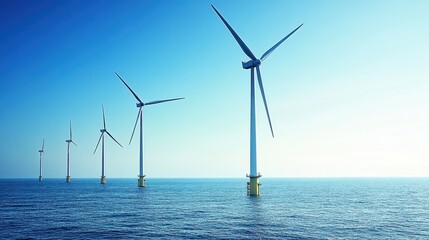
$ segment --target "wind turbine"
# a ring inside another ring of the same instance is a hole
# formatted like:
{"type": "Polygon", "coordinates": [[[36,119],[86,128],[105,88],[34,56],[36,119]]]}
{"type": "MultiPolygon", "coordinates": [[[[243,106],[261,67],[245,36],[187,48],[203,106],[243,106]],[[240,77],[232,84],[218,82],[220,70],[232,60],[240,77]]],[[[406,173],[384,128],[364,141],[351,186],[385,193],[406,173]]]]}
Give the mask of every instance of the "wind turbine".
{"type": "Polygon", "coordinates": [[[68,142],[67,143],[67,171],[66,182],[69,183],[70,183],[70,143],[73,143],[77,148],[77,145],[73,142],[72,137],[72,129],[71,120],[70,123],[70,139],[64,141],[68,142]]]}
{"type": "Polygon", "coordinates": [[[184,97],[180,98],[169,99],[152,101],[144,103],[137,95],[128,85],[119,75],[119,74],[115,72],[117,76],[124,84],[129,90],[131,92],[138,102],[137,101],[136,107],[139,108],[139,109],[136,121],[133,130],[129,144],[131,144],[132,139],[139,119],[140,119],[140,152],[139,165],[138,186],[141,187],[145,187],[145,176],[147,176],[143,174],[143,110],[144,106],[152,105],[166,102],[184,99],[184,97]]]}
{"type": "Polygon", "coordinates": [[[243,51],[250,59],[250,60],[246,62],[242,62],[242,68],[251,70],[251,97],[250,120],[250,175],[246,176],[250,178],[250,182],[248,182],[248,194],[252,196],[259,196],[259,185],[258,178],[262,176],[257,171],[256,137],[256,125],[255,108],[254,71],[256,67],[256,70],[258,81],[259,86],[263,100],[267,116],[271,131],[272,136],[274,139],[274,135],[266,99],[263,86],[262,80],[260,72],[260,65],[275,49],[300,28],[303,24],[300,25],[263,54],[258,60],[255,56],[238,35],[213,5],[211,5],[214,10],[231,33],[243,51]]]}
{"type": "Polygon", "coordinates": [[[43,139],[42,148],[43,149],[39,150],[40,162],[39,179],[40,183],[42,180],[42,156],[44,153],[44,145],[45,139],[43,139]]]}
{"type": "Polygon", "coordinates": [[[104,153],[104,133],[105,133],[111,137],[118,145],[122,147],[122,145],[107,131],[106,126],[105,120],[104,109],[103,105],[102,104],[103,122],[103,129],[100,129],[101,134],[95,149],[94,151],[94,155],[95,154],[101,140],[102,140],[102,169],[101,184],[106,184],[105,168],[104,153]]]}

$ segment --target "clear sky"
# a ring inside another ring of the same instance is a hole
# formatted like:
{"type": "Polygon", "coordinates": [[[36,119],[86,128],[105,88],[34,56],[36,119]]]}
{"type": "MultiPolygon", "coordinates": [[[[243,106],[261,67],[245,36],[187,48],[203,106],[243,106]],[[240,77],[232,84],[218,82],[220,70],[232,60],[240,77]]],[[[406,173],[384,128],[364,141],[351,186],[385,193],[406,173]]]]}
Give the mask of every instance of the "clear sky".
{"type": "Polygon", "coordinates": [[[69,119],[73,124],[73,139],[79,147],[71,146],[71,177],[99,177],[101,173],[101,154],[93,152],[102,127],[101,104],[105,107],[107,128],[125,147],[121,148],[106,137],[106,177],[136,177],[138,173],[138,138],[128,145],[137,112],[136,101],[115,75],[116,70],[144,101],[178,97],[187,99],[147,107],[144,112],[145,148],[145,174],[149,177],[244,177],[249,171],[249,128],[250,72],[241,68],[241,61],[248,60],[209,4],[214,4],[254,53],[258,57],[302,22],[302,27],[262,63],[261,70],[275,135],[272,139],[259,91],[257,97],[258,172],[269,177],[429,176],[429,1],[220,1],[0,1],[0,177],[38,177],[38,152],[45,137],[44,177],[66,177],[66,154],[69,119]]]}

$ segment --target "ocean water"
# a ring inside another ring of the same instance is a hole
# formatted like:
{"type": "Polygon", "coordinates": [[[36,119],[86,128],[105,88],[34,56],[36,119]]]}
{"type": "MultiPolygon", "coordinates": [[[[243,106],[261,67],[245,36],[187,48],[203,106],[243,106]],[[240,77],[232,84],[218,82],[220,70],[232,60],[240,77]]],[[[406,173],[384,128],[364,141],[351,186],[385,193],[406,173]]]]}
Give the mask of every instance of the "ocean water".
{"type": "Polygon", "coordinates": [[[99,185],[99,179],[72,179],[72,184],[66,184],[64,179],[45,179],[40,183],[35,179],[0,179],[0,239],[144,239],[355,239],[429,239],[429,179],[277,179],[261,178],[261,197],[246,197],[246,179],[148,179],[146,188],[137,188],[137,179],[107,179],[107,185],[99,185]]]}

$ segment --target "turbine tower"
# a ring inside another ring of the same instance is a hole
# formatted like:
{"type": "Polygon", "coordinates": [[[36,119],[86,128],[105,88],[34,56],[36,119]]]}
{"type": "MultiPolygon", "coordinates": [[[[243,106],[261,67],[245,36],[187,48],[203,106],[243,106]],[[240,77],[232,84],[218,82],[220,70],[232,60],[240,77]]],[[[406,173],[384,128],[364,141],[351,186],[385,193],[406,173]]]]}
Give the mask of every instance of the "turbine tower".
{"type": "Polygon", "coordinates": [[[258,59],[255,56],[238,35],[213,5],[211,5],[214,10],[231,33],[243,51],[250,59],[250,60],[246,62],[242,62],[242,67],[245,69],[250,69],[251,74],[250,85],[251,83],[250,91],[251,98],[250,115],[250,174],[247,175],[251,180],[247,183],[248,195],[255,196],[259,196],[259,189],[260,185],[258,180],[261,176],[259,172],[257,172],[257,162],[256,139],[256,128],[255,105],[255,94],[254,73],[255,67],[258,80],[259,87],[263,100],[267,116],[271,131],[272,136],[274,139],[274,135],[266,99],[263,86],[262,80],[260,72],[260,65],[275,49],[300,28],[303,24],[300,25],[276,44],[268,50],[258,59]]]}
{"type": "Polygon", "coordinates": [[[39,178],[40,183],[42,180],[42,156],[44,153],[44,145],[45,139],[43,139],[42,148],[43,149],[39,150],[40,163],[39,178]]]}
{"type": "Polygon", "coordinates": [[[107,131],[106,126],[104,111],[104,108],[102,104],[103,125],[103,129],[100,129],[101,134],[95,149],[94,151],[94,155],[95,154],[101,140],[102,142],[102,169],[101,184],[106,184],[105,168],[104,151],[104,133],[105,133],[115,141],[118,145],[122,147],[122,145],[107,131]]]}
{"type": "Polygon", "coordinates": [[[138,122],[140,118],[140,150],[139,165],[138,186],[141,187],[145,187],[145,179],[146,175],[144,175],[143,166],[143,110],[144,106],[152,105],[166,102],[184,99],[184,97],[180,98],[169,99],[152,101],[144,103],[137,95],[128,85],[119,75],[119,74],[115,72],[117,76],[124,84],[135,98],[138,101],[136,105],[139,109],[136,121],[133,130],[129,144],[131,144],[132,139],[138,122]]]}
{"type": "Polygon", "coordinates": [[[73,143],[77,148],[77,145],[73,142],[72,137],[72,131],[71,120],[70,122],[70,139],[66,140],[67,144],[67,171],[66,182],[69,183],[70,183],[70,143],[73,143]]]}

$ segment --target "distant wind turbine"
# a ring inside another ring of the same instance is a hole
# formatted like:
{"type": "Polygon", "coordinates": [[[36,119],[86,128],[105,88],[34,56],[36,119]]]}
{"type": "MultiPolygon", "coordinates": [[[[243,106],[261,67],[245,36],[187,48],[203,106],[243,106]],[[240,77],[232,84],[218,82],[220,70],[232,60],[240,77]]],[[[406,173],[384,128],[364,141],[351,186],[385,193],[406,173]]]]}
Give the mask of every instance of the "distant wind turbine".
{"type": "Polygon", "coordinates": [[[77,147],[77,146],[74,141],[73,143],[72,137],[72,129],[71,120],[70,123],[70,139],[66,140],[67,144],[67,171],[66,182],[69,183],[70,183],[70,143],[72,143],[77,147]]]}
{"type": "Polygon", "coordinates": [[[42,181],[42,156],[44,153],[44,145],[45,139],[43,139],[42,148],[43,149],[39,150],[40,164],[39,177],[39,181],[42,181]]]}
{"type": "Polygon", "coordinates": [[[94,151],[94,155],[95,154],[101,140],[102,142],[102,169],[101,184],[106,184],[105,168],[104,151],[104,133],[105,133],[115,141],[118,145],[122,147],[122,145],[107,131],[106,126],[104,110],[103,104],[102,106],[103,124],[103,129],[100,129],[101,134],[95,149],[94,151]]]}
{"type": "Polygon", "coordinates": [[[254,69],[256,68],[257,77],[267,116],[271,131],[272,136],[274,137],[274,134],[269,113],[266,99],[265,95],[259,66],[275,49],[300,28],[303,24],[300,25],[276,44],[268,50],[258,59],[255,56],[238,35],[213,5],[211,5],[214,10],[231,33],[243,51],[250,59],[250,60],[246,62],[242,62],[242,68],[251,70],[251,98],[250,121],[250,175],[246,175],[250,178],[250,182],[248,184],[248,191],[249,195],[254,196],[259,196],[259,185],[258,178],[262,176],[257,172],[256,136],[256,127],[255,106],[254,73],[254,69]]]}
{"type": "Polygon", "coordinates": [[[145,106],[157,104],[172,101],[184,99],[184,97],[180,98],[169,99],[152,101],[144,103],[137,95],[128,85],[119,75],[119,74],[115,72],[117,76],[124,84],[135,98],[138,101],[136,105],[139,109],[136,121],[133,130],[130,140],[129,144],[131,143],[137,124],[137,123],[140,118],[140,148],[139,175],[138,186],[141,187],[145,187],[145,176],[143,172],[143,107],[145,106]]]}

